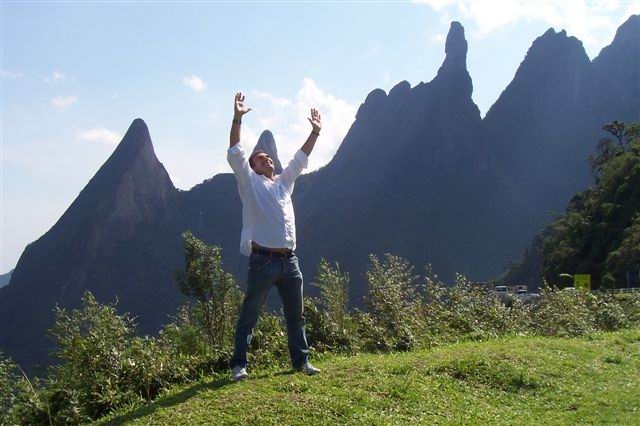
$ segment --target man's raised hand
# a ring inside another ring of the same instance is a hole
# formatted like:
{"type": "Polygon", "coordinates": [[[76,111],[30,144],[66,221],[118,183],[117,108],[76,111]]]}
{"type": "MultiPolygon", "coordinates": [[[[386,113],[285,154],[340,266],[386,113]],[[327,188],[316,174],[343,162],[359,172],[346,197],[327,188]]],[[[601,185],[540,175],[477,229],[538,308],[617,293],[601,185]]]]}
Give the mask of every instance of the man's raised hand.
{"type": "Polygon", "coordinates": [[[240,141],[241,125],[242,116],[251,110],[251,108],[246,107],[244,103],[245,96],[241,92],[237,92],[235,96],[234,103],[234,116],[232,122],[230,133],[230,142],[229,146],[234,147],[240,141]]]}
{"type": "Polygon", "coordinates": [[[234,118],[238,119],[248,112],[252,109],[247,107],[244,103],[245,97],[241,92],[237,92],[235,96],[234,109],[234,118]]]}
{"type": "Polygon", "coordinates": [[[319,112],[315,108],[311,108],[311,117],[309,118],[308,119],[312,126],[313,133],[314,132],[319,134],[320,131],[322,126],[321,121],[321,116],[319,112]]]}

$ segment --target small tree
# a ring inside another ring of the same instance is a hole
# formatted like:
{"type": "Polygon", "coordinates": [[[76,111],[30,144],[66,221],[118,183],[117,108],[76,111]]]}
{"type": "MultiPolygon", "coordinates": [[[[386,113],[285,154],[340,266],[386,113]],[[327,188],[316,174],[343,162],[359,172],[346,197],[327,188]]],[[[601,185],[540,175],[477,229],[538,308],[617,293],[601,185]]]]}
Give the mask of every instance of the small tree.
{"type": "Polygon", "coordinates": [[[185,271],[176,273],[176,278],[180,291],[184,294],[197,300],[197,311],[203,330],[208,337],[212,346],[216,348],[223,348],[226,340],[230,337],[241,299],[241,293],[233,276],[223,268],[221,253],[220,247],[208,245],[194,236],[190,231],[183,233],[183,242],[186,266],[185,271]]]}
{"type": "Polygon", "coordinates": [[[409,262],[403,258],[386,253],[384,259],[381,263],[375,255],[370,255],[370,263],[366,274],[369,287],[369,292],[366,301],[371,326],[364,327],[370,329],[369,338],[373,339],[373,347],[384,350],[388,349],[407,350],[412,348],[415,343],[414,333],[421,327],[419,315],[420,309],[420,298],[417,279],[409,262]]]}
{"type": "Polygon", "coordinates": [[[319,351],[331,350],[340,351],[354,351],[355,332],[352,319],[349,313],[349,299],[348,295],[349,275],[340,271],[339,266],[336,262],[334,269],[325,259],[321,259],[317,271],[314,284],[321,292],[321,300],[305,298],[304,307],[307,329],[307,336],[309,344],[319,351]]]}
{"type": "Polygon", "coordinates": [[[35,378],[30,380],[25,372],[15,363],[11,359],[7,358],[0,351],[0,425],[25,424],[52,424],[52,420],[44,393],[41,381],[35,378]]]}
{"type": "Polygon", "coordinates": [[[341,272],[337,261],[334,269],[325,259],[321,259],[318,268],[314,284],[320,289],[321,293],[322,304],[331,320],[336,324],[339,329],[344,330],[348,327],[349,311],[349,298],[348,294],[349,278],[349,274],[341,272]]]}
{"type": "Polygon", "coordinates": [[[65,422],[83,422],[94,419],[116,407],[136,399],[136,394],[121,381],[122,364],[133,337],[135,329],[133,319],[126,315],[118,315],[115,306],[99,304],[91,293],[87,291],[82,298],[82,308],[69,312],[65,309],[56,307],[55,312],[56,321],[51,333],[57,342],[56,356],[62,361],[52,372],[52,378],[49,383],[50,397],[57,418],[65,422]]]}
{"type": "Polygon", "coordinates": [[[531,318],[533,331],[541,335],[565,337],[583,335],[597,330],[596,323],[593,313],[589,308],[592,304],[593,294],[577,291],[565,291],[559,290],[555,287],[549,287],[545,281],[545,286],[541,289],[540,298],[531,310],[531,318]]]}
{"type": "Polygon", "coordinates": [[[0,424],[10,424],[11,422],[16,420],[11,413],[16,400],[16,384],[18,380],[18,376],[16,372],[17,366],[9,359],[5,359],[1,351],[0,354],[0,424]]]}

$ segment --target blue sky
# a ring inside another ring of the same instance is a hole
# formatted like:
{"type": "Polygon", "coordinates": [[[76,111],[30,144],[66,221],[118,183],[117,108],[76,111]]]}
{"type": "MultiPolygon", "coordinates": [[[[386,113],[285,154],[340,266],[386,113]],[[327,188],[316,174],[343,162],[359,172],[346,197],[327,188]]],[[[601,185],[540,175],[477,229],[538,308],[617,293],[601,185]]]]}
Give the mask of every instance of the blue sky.
{"type": "Polygon", "coordinates": [[[451,20],[463,23],[469,45],[468,66],[474,85],[473,98],[483,115],[510,81],[534,39],[551,27],[579,38],[591,58],[612,41],[616,28],[633,13],[640,13],[640,1],[517,1],[501,0],[467,2],[438,0],[417,2],[1,2],[1,203],[0,274],[12,270],[25,246],[49,230],[112,152],[134,117],[144,118],[149,127],[156,153],[178,188],[187,189],[217,173],[230,171],[224,159],[234,92],[242,89],[252,110],[243,123],[243,139],[253,142],[265,127],[273,131],[283,160],[288,161],[310,129],[306,117],[310,107],[317,107],[323,115],[323,134],[311,157],[310,171],[329,162],[354,119],[356,110],[369,92],[378,87],[387,90],[403,79],[414,85],[433,78],[444,57],[444,42],[451,20]]]}

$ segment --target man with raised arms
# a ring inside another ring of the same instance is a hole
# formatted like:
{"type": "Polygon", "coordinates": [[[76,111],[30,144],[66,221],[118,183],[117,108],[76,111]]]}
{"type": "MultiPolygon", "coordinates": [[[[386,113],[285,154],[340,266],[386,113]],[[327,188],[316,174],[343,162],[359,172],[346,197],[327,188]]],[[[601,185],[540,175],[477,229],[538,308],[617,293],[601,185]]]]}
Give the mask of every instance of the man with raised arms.
{"type": "Polygon", "coordinates": [[[235,94],[234,113],[230,134],[230,146],[226,157],[236,177],[239,193],[243,206],[242,219],[243,223],[240,246],[241,253],[249,257],[249,267],[247,287],[236,329],[234,353],[231,360],[232,380],[237,381],[247,377],[247,350],[251,340],[253,330],[271,286],[276,286],[283,304],[288,336],[288,345],[293,369],[311,375],[318,374],[320,370],[311,365],[308,359],[309,352],[305,332],[305,319],[303,315],[303,279],[294,250],[296,246],[295,219],[291,197],[295,181],[308,163],[308,158],[321,131],[321,117],[317,109],[311,109],[309,121],[312,129],[307,139],[281,174],[275,175],[274,163],[266,152],[258,150],[248,155],[240,141],[242,117],[251,110],[244,104],[245,96],[239,92],[235,94]]]}

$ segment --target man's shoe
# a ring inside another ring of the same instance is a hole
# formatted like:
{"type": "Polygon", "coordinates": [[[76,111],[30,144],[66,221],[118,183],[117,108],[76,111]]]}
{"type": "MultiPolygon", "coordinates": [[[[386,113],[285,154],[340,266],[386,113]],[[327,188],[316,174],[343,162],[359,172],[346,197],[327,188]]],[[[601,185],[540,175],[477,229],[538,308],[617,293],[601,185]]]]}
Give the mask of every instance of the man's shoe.
{"type": "Polygon", "coordinates": [[[296,368],[296,371],[302,372],[306,374],[307,375],[315,375],[321,372],[321,370],[315,367],[309,362],[308,361],[300,367],[296,368]]]}
{"type": "Polygon", "coordinates": [[[248,374],[245,367],[237,366],[232,369],[232,372],[231,379],[235,382],[248,378],[248,374]]]}

